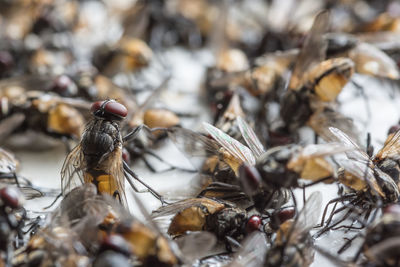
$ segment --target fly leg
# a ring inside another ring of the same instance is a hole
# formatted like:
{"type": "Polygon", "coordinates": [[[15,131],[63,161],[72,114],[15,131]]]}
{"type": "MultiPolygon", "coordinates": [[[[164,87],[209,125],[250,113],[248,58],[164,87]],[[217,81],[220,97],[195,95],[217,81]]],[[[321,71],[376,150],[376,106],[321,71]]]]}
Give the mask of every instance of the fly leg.
{"type": "Polygon", "coordinates": [[[334,209],[333,209],[334,211],[336,207],[339,202],[353,197],[357,195],[353,194],[348,194],[350,195],[343,196],[330,200],[326,205],[323,212],[322,218],[320,224],[315,227],[316,228],[318,228],[323,226],[325,222],[325,218],[327,213],[327,211],[330,205],[334,204],[334,209]]]}
{"type": "Polygon", "coordinates": [[[198,171],[196,170],[188,169],[173,165],[173,164],[167,162],[159,156],[153,152],[147,149],[144,149],[144,153],[149,155],[155,158],[161,162],[169,166],[169,168],[165,170],[161,171],[157,171],[153,166],[151,166],[149,162],[146,163],[147,160],[143,157],[143,161],[145,161],[146,166],[148,166],[151,171],[156,173],[159,172],[164,172],[172,170],[179,170],[187,172],[194,173],[198,171]]]}
{"type": "Polygon", "coordinates": [[[235,239],[229,236],[225,236],[225,244],[227,251],[231,253],[232,252],[236,251],[237,249],[241,248],[241,246],[239,242],[235,239]]]}
{"type": "Polygon", "coordinates": [[[58,199],[62,197],[62,193],[59,193],[56,197],[51,204],[43,208],[44,209],[46,209],[44,210],[51,208],[54,204],[55,206],[55,204],[58,200],[58,199]]]}
{"type": "Polygon", "coordinates": [[[149,192],[163,204],[161,205],[168,204],[161,195],[148,185],[139,178],[136,173],[133,172],[125,161],[123,161],[123,166],[125,174],[125,176],[128,181],[128,182],[135,191],[135,192],[139,192],[139,191],[134,184],[131,178],[131,177],[138,181],[139,182],[148,189],[149,192]]]}
{"type": "Polygon", "coordinates": [[[143,126],[144,125],[140,125],[138,126],[132,131],[125,136],[123,137],[123,141],[124,143],[129,142],[135,139],[141,130],[142,130],[143,126]]]}

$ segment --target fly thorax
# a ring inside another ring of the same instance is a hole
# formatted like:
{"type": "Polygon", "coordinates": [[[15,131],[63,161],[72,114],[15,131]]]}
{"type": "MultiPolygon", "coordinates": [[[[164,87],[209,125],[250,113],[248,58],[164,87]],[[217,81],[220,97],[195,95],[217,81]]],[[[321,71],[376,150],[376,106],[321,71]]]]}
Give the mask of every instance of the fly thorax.
{"type": "Polygon", "coordinates": [[[226,208],[216,213],[206,217],[206,230],[210,231],[215,233],[218,238],[224,238],[225,236],[229,236],[235,238],[239,237],[244,231],[246,220],[246,212],[238,209],[232,208],[226,208]]]}

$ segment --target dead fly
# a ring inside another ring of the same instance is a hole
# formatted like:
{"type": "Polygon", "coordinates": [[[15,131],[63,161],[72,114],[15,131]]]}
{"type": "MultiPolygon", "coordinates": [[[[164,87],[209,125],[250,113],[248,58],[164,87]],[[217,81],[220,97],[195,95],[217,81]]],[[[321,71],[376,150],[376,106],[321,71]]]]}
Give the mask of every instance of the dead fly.
{"type": "Polygon", "coordinates": [[[123,138],[120,132],[120,122],[125,118],[128,113],[127,109],[121,104],[113,100],[95,102],[92,106],[93,118],[87,125],[79,145],[75,147],[67,157],[62,168],[61,174],[62,190],[64,195],[76,186],[85,183],[94,183],[99,193],[106,193],[116,198],[125,205],[127,205],[125,194],[125,177],[134,190],[138,191],[131,179],[132,177],[147,187],[151,194],[163,202],[162,197],[156,192],[143,182],[139,178],[129,167],[127,163],[122,159],[122,151],[123,143],[131,140],[135,138],[141,127],[138,127],[132,132],[123,138]]]}
{"type": "Polygon", "coordinates": [[[312,264],[314,260],[314,240],[310,234],[310,231],[318,221],[321,207],[322,196],[320,192],[313,192],[306,201],[303,207],[294,218],[289,219],[280,225],[272,243],[267,241],[265,235],[261,232],[255,232],[246,239],[244,241],[240,250],[237,252],[229,266],[239,267],[248,266],[269,266],[273,267],[284,266],[308,266],[312,264]]]}
{"type": "Polygon", "coordinates": [[[145,42],[139,39],[133,38],[123,38],[113,47],[101,46],[97,48],[94,52],[93,64],[102,74],[108,76],[112,76],[120,72],[134,72],[148,66],[153,55],[152,51],[145,42]]]}
{"type": "Polygon", "coordinates": [[[155,1],[145,1],[141,0],[136,2],[128,9],[124,11],[123,15],[124,36],[139,36],[153,47],[160,48],[164,46],[171,46],[181,44],[186,45],[192,48],[198,48],[205,42],[204,38],[212,29],[212,23],[216,15],[215,5],[213,5],[208,1],[173,1],[173,3],[167,3],[155,1]],[[197,12],[197,10],[202,10],[205,12],[197,12]]]}
{"type": "Polygon", "coordinates": [[[318,221],[321,210],[322,194],[319,192],[312,193],[304,204],[304,206],[295,218],[287,221],[281,225],[278,231],[274,242],[271,248],[267,251],[264,266],[310,266],[314,259],[314,254],[313,245],[314,241],[310,233],[310,231],[318,221]]]}
{"type": "Polygon", "coordinates": [[[217,143],[222,147],[219,152],[224,155],[223,159],[239,177],[243,189],[246,194],[252,198],[255,203],[256,209],[263,210],[277,193],[283,197],[279,206],[287,201],[287,190],[292,188],[301,186],[298,181],[300,178],[312,181],[310,185],[319,182],[334,178],[335,171],[331,164],[323,157],[342,152],[348,149],[337,143],[324,144],[318,145],[309,145],[304,147],[297,145],[292,145],[276,147],[266,150],[261,144],[253,130],[240,116],[237,120],[242,135],[248,147],[243,145],[216,128],[206,123],[205,126],[206,130],[217,143]]]}
{"type": "Polygon", "coordinates": [[[88,103],[84,101],[70,98],[64,98],[53,94],[36,91],[20,92],[18,88],[14,88],[13,97],[1,97],[0,134],[4,142],[7,137],[13,137],[14,134],[25,133],[30,131],[60,140],[79,139],[83,131],[85,121],[79,110],[88,110],[88,103]]]}
{"type": "Polygon", "coordinates": [[[239,128],[236,122],[237,117],[244,117],[245,115],[241,105],[240,97],[239,97],[238,93],[233,93],[232,97],[231,97],[227,106],[223,111],[222,115],[217,114],[216,119],[215,126],[221,130],[234,138],[240,140],[241,136],[239,128]]]}
{"type": "MultiPolygon", "coordinates": [[[[208,88],[218,88],[226,90],[230,89],[232,90],[238,87],[244,88],[252,95],[258,98],[273,98],[277,96],[274,88],[279,87],[280,84],[284,82],[285,77],[294,63],[298,55],[298,50],[289,50],[284,52],[279,51],[265,55],[261,58],[256,59],[256,66],[242,70],[220,74],[215,77],[209,77],[208,88]]],[[[218,94],[222,96],[222,92],[218,94]]],[[[228,94],[229,91],[224,94],[228,94]]]]}
{"type": "Polygon", "coordinates": [[[326,11],[320,13],[316,18],[312,27],[297,58],[290,80],[288,89],[281,102],[281,109],[280,113],[284,122],[290,131],[292,131],[304,125],[316,109],[325,103],[334,101],[353,73],[354,65],[350,59],[344,58],[335,58],[323,61],[326,52],[327,44],[322,35],[327,31],[329,24],[329,13],[326,11]]]}
{"type": "Polygon", "coordinates": [[[261,230],[262,222],[260,215],[250,215],[244,210],[231,203],[207,198],[192,198],[180,201],[164,206],[153,212],[153,217],[157,218],[170,215],[174,215],[168,229],[168,234],[174,237],[183,235],[189,231],[208,231],[214,233],[218,239],[226,244],[227,249],[231,251],[234,248],[240,246],[238,241],[242,240],[245,235],[254,231],[261,230]]]}
{"type": "Polygon", "coordinates": [[[346,146],[353,149],[346,152],[347,160],[340,160],[339,163],[343,168],[338,174],[339,182],[350,188],[350,192],[343,195],[328,202],[322,220],[323,224],[326,212],[329,205],[334,204],[334,208],[325,226],[319,233],[320,234],[338,225],[350,216],[353,212],[360,213],[359,215],[365,214],[364,221],[367,221],[374,208],[378,208],[382,205],[397,202],[400,194],[398,186],[399,176],[399,166],[397,162],[399,158],[398,148],[400,143],[400,130],[388,137],[383,148],[371,159],[353,140],[340,130],[336,128],[330,128],[324,132],[323,138],[328,141],[340,142],[346,146]],[[346,209],[348,209],[345,215],[339,220],[331,224],[333,216],[346,209]],[[336,209],[338,202],[345,202],[345,206],[336,209]],[[360,207],[359,212],[357,208],[360,207]]]}
{"type": "Polygon", "coordinates": [[[384,52],[375,46],[371,44],[357,40],[357,36],[353,36],[348,34],[335,33],[333,34],[329,34],[325,37],[328,41],[327,57],[331,58],[334,57],[347,57],[353,61],[355,66],[355,72],[368,75],[375,77],[396,80],[400,78],[400,74],[396,62],[392,59],[384,52]]]}
{"type": "Polygon", "coordinates": [[[11,261],[14,249],[15,243],[14,245],[15,237],[22,238],[22,228],[24,225],[24,221],[26,217],[26,211],[22,207],[24,200],[22,193],[18,189],[10,186],[0,189],[0,229],[1,227],[0,236],[0,263],[4,266],[11,266],[11,261]],[[17,216],[17,212],[23,210],[22,214],[18,215],[17,216]]]}

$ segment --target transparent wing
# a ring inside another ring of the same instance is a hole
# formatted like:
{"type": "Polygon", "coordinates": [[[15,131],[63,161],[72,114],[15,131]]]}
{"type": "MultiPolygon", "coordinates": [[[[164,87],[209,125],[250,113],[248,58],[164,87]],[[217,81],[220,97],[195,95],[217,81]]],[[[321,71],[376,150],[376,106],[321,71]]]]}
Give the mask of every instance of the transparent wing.
{"type": "MultiPolygon", "coordinates": [[[[116,188],[120,194],[121,199],[120,200],[122,204],[126,207],[128,207],[126,195],[125,190],[125,179],[123,167],[122,156],[122,147],[117,147],[110,156],[110,162],[109,169],[108,171],[110,175],[110,179],[109,183],[112,184],[114,183],[116,188]]],[[[110,196],[114,194],[114,192],[110,192],[110,196]]]]}
{"type": "MultiPolygon", "coordinates": [[[[340,160],[339,159],[339,164],[348,172],[352,174],[355,178],[363,180],[366,184],[368,184],[377,192],[382,196],[384,196],[385,195],[379,185],[376,179],[374,174],[374,170],[365,162],[356,161],[340,160]]],[[[386,174],[381,175],[386,177],[386,174]]]]}
{"type": "Polygon", "coordinates": [[[325,54],[327,47],[327,42],[324,40],[323,35],[328,29],[329,25],[329,12],[325,10],[319,13],[315,19],[312,27],[308,35],[305,40],[296,62],[290,82],[289,88],[294,89],[298,89],[302,83],[302,78],[304,73],[308,70],[316,63],[321,62],[325,58],[325,54]]]}
{"type": "Polygon", "coordinates": [[[243,120],[240,116],[238,117],[237,118],[237,123],[239,127],[241,133],[246,143],[256,157],[257,158],[261,156],[265,151],[264,147],[251,127],[246,123],[244,119],[243,120]]]}
{"type": "Polygon", "coordinates": [[[209,232],[203,231],[197,232],[191,232],[176,239],[175,240],[182,254],[188,262],[192,262],[197,259],[204,257],[211,254],[212,250],[216,244],[217,240],[215,235],[209,232]]]}
{"type": "Polygon", "coordinates": [[[375,158],[378,159],[383,160],[381,159],[389,158],[395,160],[399,160],[400,158],[400,130],[398,130],[398,131],[388,137],[383,148],[376,154],[375,158]]]}
{"type": "Polygon", "coordinates": [[[242,144],[238,141],[234,139],[217,128],[207,123],[203,122],[203,125],[207,132],[225,149],[232,155],[236,158],[251,165],[254,165],[256,160],[250,149],[242,144]]]}
{"type": "Polygon", "coordinates": [[[325,136],[324,140],[325,139],[332,142],[339,142],[352,149],[346,152],[347,157],[352,160],[361,162],[366,164],[366,162],[370,162],[369,165],[371,161],[368,155],[362,150],[360,148],[354,140],[350,138],[350,137],[339,129],[333,127],[329,127],[330,134],[325,136]]]}
{"type": "Polygon", "coordinates": [[[61,188],[63,196],[64,196],[74,188],[84,184],[83,177],[82,178],[84,167],[84,156],[80,144],[79,144],[70,152],[66,158],[62,167],[61,174],[61,188]]]}
{"type": "Polygon", "coordinates": [[[297,242],[298,238],[311,230],[318,222],[320,215],[322,203],[322,196],[321,192],[317,191],[311,194],[305,202],[303,207],[299,213],[291,230],[291,235],[289,238],[289,243],[297,242]]]}
{"type": "Polygon", "coordinates": [[[265,256],[269,246],[263,233],[261,232],[254,232],[248,236],[243,242],[242,247],[235,255],[233,262],[229,264],[229,266],[240,267],[256,267],[263,266],[265,260],[265,256]]]}
{"type": "Polygon", "coordinates": [[[328,143],[324,144],[311,144],[304,147],[300,152],[299,157],[306,158],[321,157],[350,151],[355,148],[353,148],[348,146],[346,146],[341,143],[328,143]]]}
{"type": "Polygon", "coordinates": [[[362,147],[359,138],[360,134],[352,119],[345,116],[333,109],[329,107],[324,107],[317,110],[310,118],[307,123],[312,129],[326,141],[329,142],[329,137],[331,134],[328,127],[333,127],[339,129],[343,132],[347,134],[353,141],[357,143],[359,147],[362,147]],[[328,140],[325,139],[328,138],[328,140]]]}
{"type": "Polygon", "coordinates": [[[170,139],[176,146],[190,161],[197,170],[201,171],[205,160],[209,157],[214,156],[220,157],[219,150],[220,146],[217,142],[209,138],[191,130],[178,127],[173,127],[168,130],[168,135],[170,139]]]}
{"type": "Polygon", "coordinates": [[[168,130],[168,136],[181,151],[185,154],[191,157],[206,157],[219,154],[218,151],[220,147],[217,142],[211,139],[196,132],[186,129],[179,127],[173,127],[168,130]]]}

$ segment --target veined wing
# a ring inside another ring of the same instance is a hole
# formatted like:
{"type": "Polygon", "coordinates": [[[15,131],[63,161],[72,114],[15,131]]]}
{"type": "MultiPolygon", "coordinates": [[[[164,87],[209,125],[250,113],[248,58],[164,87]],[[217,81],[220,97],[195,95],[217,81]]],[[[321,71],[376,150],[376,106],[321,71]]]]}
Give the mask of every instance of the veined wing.
{"type": "Polygon", "coordinates": [[[295,224],[293,225],[291,230],[289,233],[290,235],[288,243],[292,244],[296,242],[302,235],[308,233],[317,223],[319,219],[321,210],[322,202],[322,194],[318,191],[311,194],[305,202],[303,207],[295,220],[295,224]]]}
{"type": "Polygon", "coordinates": [[[236,158],[251,165],[254,165],[256,161],[254,156],[249,148],[245,146],[238,141],[234,139],[217,128],[209,124],[204,122],[203,125],[207,132],[225,149],[232,155],[236,158]]]}
{"type": "Polygon", "coordinates": [[[323,35],[328,29],[329,25],[329,12],[325,10],[319,13],[315,19],[312,27],[309,33],[304,42],[302,49],[301,49],[294,68],[290,82],[289,88],[294,90],[298,89],[302,83],[302,78],[304,73],[310,69],[314,64],[322,61],[325,57],[327,46],[327,42],[324,40],[323,35]]]}
{"type": "Polygon", "coordinates": [[[333,127],[329,127],[330,135],[325,138],[332,142],[339,142],[352,149],[346,152],[347,157],[352,160],[357,161],[364,163],[368,162],[368,164],[371,164],[372,162],[368,155],[362,150],[360,148],[354,140],[353,140],[346,134],[339,129],[333,127]]]}
{"type": "MultiPolygon", "coordinates": [[[[365,182],[366,186],[370,185],[371,186],[373,190],[371,191],[376,192],[381,196],[384,197],[385,195],[382,190],[377,181],[374,174],[374,170],[365,162],[356,161],[340,160],[339,159],[339,164],[348,172],[357,178],[365,182]]],[[[387,176],[385,173],[381,176],[383,177],[387,176]]]]}
{"type": "Polygon", "coordinates": [[[61,188],[63,196],[64,196],[74,188],[84,184],[83,177],[82,178],[84,167],[84,156],[80,144],[78,144],[67,156],[62,167],[61,174],[61,188]]]}
{"type": "Polygon", "coordinates": [[[239,116],[238,118],[237,116],[237,123],[239,127],[241,133],[246,143],[256,157],[257,158],[261,156],[265,151],[265,150],[264,146],[263,146],[255,133],[252,128],[248,125],[246,121],[239,116]]]}

